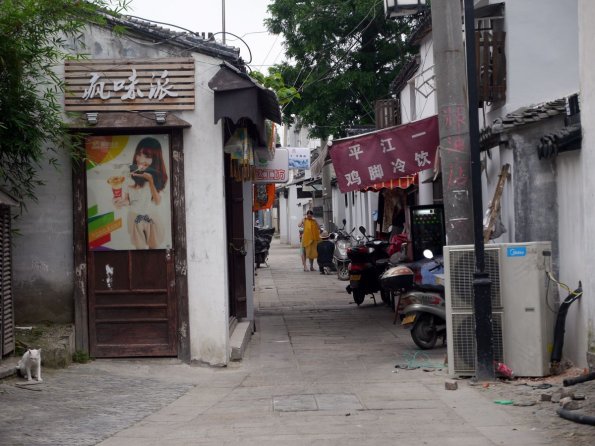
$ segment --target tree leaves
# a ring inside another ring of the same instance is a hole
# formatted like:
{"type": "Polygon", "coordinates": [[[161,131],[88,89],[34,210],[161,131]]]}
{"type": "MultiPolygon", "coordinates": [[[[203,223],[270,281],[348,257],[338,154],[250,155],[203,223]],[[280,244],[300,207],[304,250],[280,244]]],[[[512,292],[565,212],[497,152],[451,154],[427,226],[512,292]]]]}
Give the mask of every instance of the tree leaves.
{"type": "Polygon", "coordinates": [[[23,208],[28,200],[36,200],[35,189],[44,184],[38,174],[43,164],[56,165],[56,159],[51,153],[55,150],[72,150],[76,147],[62,118],[61,95],[63,91],[63,81],[56,68],[69,56],[65,47],[68,38],[76,38],[88,23],[105,23],[105,14],[117,14],[126,8],[130,0],[96,0],[92,1],[72,0],[1,0],[0,5],[0,103],[0,185],[21,202],[23,208]]]}
{"type": "Polygon", "coordinates": [[[409,50],[405,42],[414,19],[385,20],[381,0],[273,0],[268,9],[271,16],[264,21],[270,32],[282,35],[285,40],[286,54],[291,61],[275,67],[289,85],[295,87],[300,96],[300,101],[296,96],[283,107],[284,119],[291,122],[292,115],[299,115],[302,122],[313,127],[312,136],[325,137],[331,134],[338,136],[344,135],[348,128],[357,124],[374,124],[374,101],[388,96],[390,83],[408,58],[409,50]]]}

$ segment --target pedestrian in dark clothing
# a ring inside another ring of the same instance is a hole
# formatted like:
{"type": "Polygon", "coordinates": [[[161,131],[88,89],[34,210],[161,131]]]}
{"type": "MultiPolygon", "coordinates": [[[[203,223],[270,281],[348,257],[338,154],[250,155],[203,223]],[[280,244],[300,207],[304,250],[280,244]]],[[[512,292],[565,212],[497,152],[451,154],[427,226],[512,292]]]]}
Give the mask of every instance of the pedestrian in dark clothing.
{"type": "Polygon", "coordinates": [[[325,267],[331,269],[329,270],[334,270],[333,258],[334,248],[334,243],[329,240],[329,236],[328,232],[324,231],[320,234],[321,240],[317,245],[318,256],[317,260],[320,272],[320,274],[325,274],[325,267]]]}

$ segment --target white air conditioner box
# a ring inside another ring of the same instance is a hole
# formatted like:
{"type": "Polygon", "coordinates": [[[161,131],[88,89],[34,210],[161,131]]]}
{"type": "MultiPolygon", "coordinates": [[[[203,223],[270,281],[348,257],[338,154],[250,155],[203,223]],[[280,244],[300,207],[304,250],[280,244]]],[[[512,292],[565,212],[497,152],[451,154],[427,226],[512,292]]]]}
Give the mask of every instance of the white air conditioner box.
{"type": "MultiPolygon", "coordinates": [[[[491,298],[492,302],[494,353],[495,361],[506,363],[517,376],[539,377],[548,375],[553,336],[557,295],[556,288],[550,285],[546,272],[551,270],[551,242],[530,242],[526,243],[491,244],[485,246],[485,265],[492,281],[491,298]]],[[[473,273],[475,268],[474,249],[472,245],[458,246],[445,246],[444,251],[449,374],[469,377],[475,373],[476,352],[475,343],[475,327],[473,309],[473,273]]]]}

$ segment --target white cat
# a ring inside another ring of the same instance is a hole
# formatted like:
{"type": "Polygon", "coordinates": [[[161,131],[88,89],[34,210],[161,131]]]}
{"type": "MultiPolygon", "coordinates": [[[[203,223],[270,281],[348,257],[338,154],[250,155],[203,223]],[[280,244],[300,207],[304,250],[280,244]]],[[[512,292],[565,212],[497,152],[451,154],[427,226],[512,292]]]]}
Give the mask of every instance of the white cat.
{"type": "Polygon", "coordinates": [[[42,382],[41,373],[41,349],[28,349],[23,355],[22,359],[18,362],[17,369],[18,373],[23,377],[26,377],[28,381],[32,381],[32,368],[33,370],[33,376],[35,376],[38,382],[42,382]]]}

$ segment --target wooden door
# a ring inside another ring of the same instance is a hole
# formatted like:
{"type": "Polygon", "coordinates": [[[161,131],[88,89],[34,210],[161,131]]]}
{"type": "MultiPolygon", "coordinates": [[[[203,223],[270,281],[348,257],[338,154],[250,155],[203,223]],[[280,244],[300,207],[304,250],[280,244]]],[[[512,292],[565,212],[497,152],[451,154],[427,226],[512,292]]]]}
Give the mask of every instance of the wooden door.
{"type": "Polygon", "coordinates": [[[175,300],[173,257],[169,250],[143,250],[141,251],[95,251],[89,253],[89,292],[90,349],[91,355],[95,357],[149,356],[173,356],[177,355],[176,328],[176,298],[175,300]]]}
{"type": "Polygon", "coordinates": [[[230,158],[227,153],[225,156],[226,172],[226,179],[225,183],[227,200],[226,205],[227,232],[228,242],[229,297],[230,315],[233,318],[242,318],[247,316],[247,300],[246,277],[245,259],[246,253],[244,233],[244,208],[243,186],[242,182],[236,181],[232,178],[229,170],[230,158]]]}
{"type": "Polygon", "coordinates": [[[85,148],[88,159],[86,170],[86,227],[89,346],[91,355],[96,357],[177,356],[178,341],[177,336],[178,319],[174,259],[174,238],[172,234],[173,217],[171,192],[174,181],[171,174],[172,154],[169,134],[125,134],[121,135],[95,135],[86,137],[85,148]]]}

